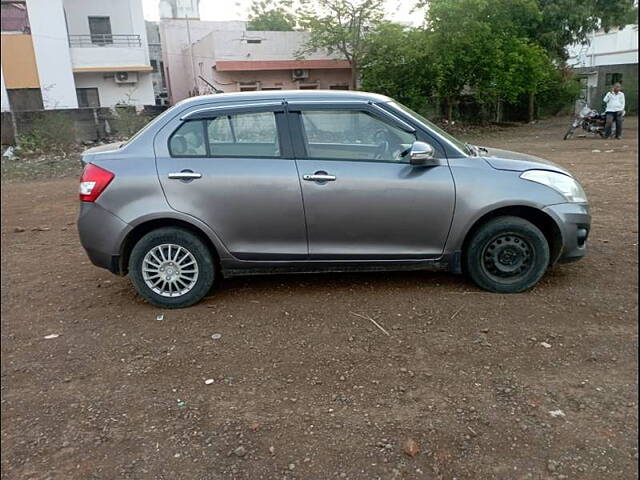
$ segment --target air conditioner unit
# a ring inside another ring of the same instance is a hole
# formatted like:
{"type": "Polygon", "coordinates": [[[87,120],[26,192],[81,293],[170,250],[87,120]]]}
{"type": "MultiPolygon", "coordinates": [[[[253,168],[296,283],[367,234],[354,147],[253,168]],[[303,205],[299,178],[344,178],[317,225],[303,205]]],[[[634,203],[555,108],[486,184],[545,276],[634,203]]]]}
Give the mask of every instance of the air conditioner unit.
{"type": "Polygon", "coordinates": [[[114,77],[115,83],[136,83],[138,80],[138,72],[133,72],[121,71],[115,73],[114,77]]]}
{"type": "Polygon", "coordinates": [[[294,69],[292,72],[292,76],[293,80],[297,80],[304,79],[308,78],[309,74],[308,70],[304,69],[294,69]]]}

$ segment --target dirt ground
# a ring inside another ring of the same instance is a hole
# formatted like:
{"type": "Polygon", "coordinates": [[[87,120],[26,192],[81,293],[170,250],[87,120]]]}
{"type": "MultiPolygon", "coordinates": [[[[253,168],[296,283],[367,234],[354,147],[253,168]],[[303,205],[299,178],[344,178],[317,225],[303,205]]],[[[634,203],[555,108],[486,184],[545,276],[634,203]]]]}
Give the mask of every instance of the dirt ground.
{"type": "Polygon", "coordinates": [[[625,139],[617,142],[586,138],[561,141],[568,119],[547,120],[534,125],[504,129],[480,140],[483,144],[537,154],[569,167],[585,185],[594,218],[587,259],[551,270],[533,291],[515,296],[483,293],[459,276],[424,272],[271,276],[228,279],[199,305],[188,309],[164,312],[141,301],[127,280],[91,266],[79,243],[75,226],[77,178],[67,177],[44,181],[5,181],[2,185],[2,479],[330,479],[636,479],[638,467],[637,188],[637,118],[627,118],[625,139]],[[411,438],[419,451],[412,457],[403,451],[411,438]],[[389,332],[388,337],[363,315],[373,318],[389,332]]]}

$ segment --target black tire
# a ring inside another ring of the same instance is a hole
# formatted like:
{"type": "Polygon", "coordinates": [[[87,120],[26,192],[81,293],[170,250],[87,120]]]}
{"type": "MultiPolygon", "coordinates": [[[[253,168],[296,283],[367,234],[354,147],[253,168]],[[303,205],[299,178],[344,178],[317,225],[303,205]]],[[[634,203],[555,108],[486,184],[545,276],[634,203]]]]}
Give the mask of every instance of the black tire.
{"type": "Polygon", "coordinates": [[[186,229],[175,227],[162,227],[146,234],[136,243],[131,252],[129,263],[129,275],[134,286],[139,294],[150,303],[156,306],[164,308],[181,308],[190,306],[196,303],[209,293],[216,276],[216,270],[214,260],[211,251],[201,239],[186,229]],[[183,248],[191,254],[196,263],[197,275],[190,289],[183,294],[169,297],[156,292],[148,285],[143,276],[142,267],[145,256],[156,247],[167,244],[176,245],[183,248]]]}
{"type": "Polygon", "coordinates": [[[573,137],[573,134],[575,129],[576,128],[572,127],[568,129],[563,138],[565,140],[567,140],[573,137]]]}
{"type": "Polygon", "coordinates": [[[480,226],[473,234],[464,253],[463,265],[468,276],[482,289],[499,293],[516,293],[525,291],[531,288],[541,279],[548,267],[550,260],[550,249],[544,234],[533,224],[519,217],[504,216],[495,218],[480,226]]]}

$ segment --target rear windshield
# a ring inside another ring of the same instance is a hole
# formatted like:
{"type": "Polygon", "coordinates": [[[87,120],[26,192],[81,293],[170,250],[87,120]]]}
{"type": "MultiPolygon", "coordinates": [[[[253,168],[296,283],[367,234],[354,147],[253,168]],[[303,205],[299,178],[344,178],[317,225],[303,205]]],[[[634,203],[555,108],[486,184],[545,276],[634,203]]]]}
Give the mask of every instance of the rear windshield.
{"type": "Polygon", "coordinates": [[[167,116],[168,116],[169,112],[173,111],[173,108],[169,108],[154,118],[150,121],[143,127],[119,147],[121,148],[126,145],[130,144],[133,140],[137,138],[154,124],[162,119],[167,116]]]}

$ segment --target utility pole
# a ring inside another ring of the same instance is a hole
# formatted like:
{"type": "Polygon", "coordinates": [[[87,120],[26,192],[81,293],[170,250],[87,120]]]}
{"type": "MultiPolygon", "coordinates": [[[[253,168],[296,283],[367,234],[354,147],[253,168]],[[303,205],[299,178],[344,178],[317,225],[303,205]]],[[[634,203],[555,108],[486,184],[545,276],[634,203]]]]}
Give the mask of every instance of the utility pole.
{"type": "Polygon", "coordinates": [[[191,40],[189,20],[188,16],[185,17],[186,20],[187,34],[189,46],[190,59],[192,74],[194,85],[194,94],[198,94],[198,88],[195,67],[193,53],[193,45],[191,40]]]}

